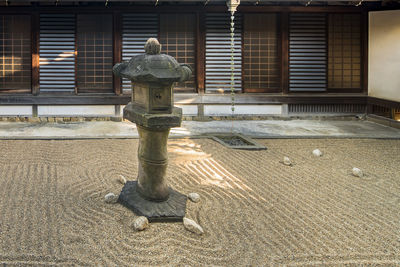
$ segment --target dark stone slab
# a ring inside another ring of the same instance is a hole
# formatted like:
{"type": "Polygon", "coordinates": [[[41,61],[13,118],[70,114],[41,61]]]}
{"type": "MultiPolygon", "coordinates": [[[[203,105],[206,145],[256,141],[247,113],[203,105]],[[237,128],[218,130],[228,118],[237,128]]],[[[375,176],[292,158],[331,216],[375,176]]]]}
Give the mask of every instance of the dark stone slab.
{"type": "Polygon", "coordinates": [[[216,141],[225,146],[232,149],[254,150],[265,150],[268,149],[264,146],[258,143],[252,139],[246,136],[239,134],[225,133],[227,134],[220,133],[216,133],[218,134],[212,134],[212,138],[216,141]]]}
{"type": "Polygon", "coordinates": [[[182,108],[172,107],[172,114],[152,114],[146,113],[146,111],[134,103],[130,102],[124,109],[123,117],[128,120],[137,124],[144,127],[153,129],[157,130],[167,129],[174,127],[180,127],[181,123],[182,115],[182,108]]]}
{"type": "Polygon", "coordinates": [[[148,218],[149,222],[177,222],[182,221],[185,215],[186,207],[187,196],[176,191],[170,188],[170,193],[169,197],[166,201],[160,202],[155,202],[144,199],[136,191],[137,181],[128,181],[124,186],[120,194],[118,202],[120,203],[140,216],[144,216],[148,218]]]}

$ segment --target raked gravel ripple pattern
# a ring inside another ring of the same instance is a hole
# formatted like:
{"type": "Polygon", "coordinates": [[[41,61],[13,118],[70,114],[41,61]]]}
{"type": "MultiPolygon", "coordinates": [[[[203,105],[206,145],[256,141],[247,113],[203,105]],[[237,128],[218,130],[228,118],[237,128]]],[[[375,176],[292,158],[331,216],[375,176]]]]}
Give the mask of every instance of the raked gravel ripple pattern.
{"type": "Polygon", "coordinates": [[[400,265],[400,140],[313,139],[257,140],[269,149],[262,151],[230,150],[211,140],[205,139],[175,139],[169,141],[169,185],[183,193],[198,192],[202,198],[199,203],[187,202],[187,217],[202,225],[205,233],[200,236],[186,231],[181,223],[153,223],[144,232],[136,232],[130,227],[136,216],[121,205],[104,203],[104,196],[110,192],[117,194],[123,186],[118,181],[119,174],[130,180],[136,179],[138,140],[77,140],[55,141],[31,140],[0,141],[0,262],[10,266],[42,265],[47,266],[125,266],[143,265],[238,266],[244,265],[288,266],[363,264],[387,266],[400,265]],[[354,177],[351,172],[355,166],[363,170],[364,178],[354,177]],[[285,155],[295,163],[287,167],[280,162],[285,155]],[[323,156],[317,158],[311,153],[316,147],[323,151],[323,156]]]}

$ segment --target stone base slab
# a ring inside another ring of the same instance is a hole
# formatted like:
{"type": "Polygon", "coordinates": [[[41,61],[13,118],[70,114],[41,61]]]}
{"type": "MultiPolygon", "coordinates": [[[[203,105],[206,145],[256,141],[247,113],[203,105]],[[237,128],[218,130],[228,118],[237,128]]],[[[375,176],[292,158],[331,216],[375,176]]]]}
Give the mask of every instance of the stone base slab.
{"type": "Polygon", "coordinates": [[[152,114],[146,113],[144,109],[134,103],[130,102],[124,109],[123,114],[123,118],[135,123],[141,126],[146,128],[150,128],[155,130],[160,129],[160,130],[167,129],[175,127],[180,127],[182,118],[182,109],[175,107],[172,108],[172,114],[152,114]]]}
{"type": "Polygon", "coordinates": [[[123,187],[118,200],[121,204],[131,210],[136,214],[140,216],[144,216],[148,218],[149,222],[178,222],[183,221],[183,217],[185,216],[187,196],[176,191],[170,188],[170,193],[169,197],[166,201],[160,202],[155,202],[147,200],[142,198],[136,190],[137,185],[137,181],[128,181],[123,187]]]}

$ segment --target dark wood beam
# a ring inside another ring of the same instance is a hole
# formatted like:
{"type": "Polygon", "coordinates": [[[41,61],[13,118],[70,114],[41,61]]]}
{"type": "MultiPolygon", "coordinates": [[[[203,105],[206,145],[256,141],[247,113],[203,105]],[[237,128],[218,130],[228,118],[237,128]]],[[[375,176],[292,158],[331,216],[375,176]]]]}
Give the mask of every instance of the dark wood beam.
{"type": "Polygon", "coordinates": [[[372,97],[368,97],[368,105],[372,105],[381,106],[394,109],[400,109],[400,102],[398,101],[388,100],[380,98],[372,97]]]}
{"type": "MultiPolygon", "coordinates": [[[[360,12],[365,9],[364,7],[346,6],[289,6],[246,6],[242,5],[238,7],[238,12],[301,12],[305,13],[312,12],[340,12],[349,13],[360,12]]],[[[227,11],[222,9],[226,7],[216,6],[222,11],[227,11]]],[[[213,7],[209,6],[208,8],[210,9],[213,7]]]]}
{"type": "MultiPolygon", "coordinates": [[[[223,5],[214,6],[201,4],[202,5],[178,5],[161,6],[145,5],[136,5],[114,6],[105,7],[101,6],[91,6],[93,5],[85,6],[64,6],[60,7],[56,6],[40,6],[36,7],[22,6],[14,6],[2,7],[0,13],[6,13],[17,14],[26,13],[35,10],[41,12],[64,13],[78,13],[82,12],[87,13],[112,13],[113,11],[130,12],[158,12],[162,13],[164,12],[168,13],[172,12],[175,13],[198,12],[227,12],[227,7],[223,5]]],[[[345,6],[263,6],[246,6],[242,5],[238,7],[238,12],[254,12],[258,13],[263,12],[271,13],[278,12],[324,12],[355,13],[369,10],[365,7],[345,6]]]]}
{"type": "MultiPolygon", "coordinates": [[[[400,108],[400,102],[386,100],[375,98],[369,98],[364,95],[314,95],[310,94],[306,95],[254,94],[238,94],[235,98],[236,104],[367,104],[367,98],[369,104],[389,106],[400,108]]],[[[68,95],[58,96],[42,94],[38,96],[26,95],[0,95],[0,104],[3,105],[126,105],[130,100],[130,96],[102,95],[88,95],[82,96],[68,95]]],[[[205,94],[206,95],[192,94],[175,94],[175,103],[184,104],[231,104],[231,96],[227,95],[205,94]]]]}
{"type": "Polygon", "coordinates": [[[364,93],[364,94],[368,94],[368,52],[368,46],[369,40],[368,31],[369,25],[368,12],[363,12],[361,15],[361,67],[362,65],[361,72],[361,87],[364,93]]]}

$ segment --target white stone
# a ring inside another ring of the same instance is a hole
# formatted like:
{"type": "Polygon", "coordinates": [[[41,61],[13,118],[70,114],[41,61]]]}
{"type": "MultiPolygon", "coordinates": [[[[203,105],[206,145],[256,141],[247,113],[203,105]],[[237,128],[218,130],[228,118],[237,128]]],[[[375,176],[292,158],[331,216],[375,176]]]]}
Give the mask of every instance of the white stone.
{"type": "Polygon", "coordinates": [[[112,204],[117,202],[119,197],[120,196],[118,196],[113,193],[109,193],[105,195],[105,199],[104,197],[106,203],[112,204]]]}
{"type": "Polygon", "coordinates": [[[289,157],[285,156],[284,156],[283,160],[283,164],[289,166],[293,165],[292,164],[292,163],[289,157]]]}
{"type": "Polygon", "coordinates": [[[352,174],[357,177],[361,177],[360,178],[364,176],[363,171],[358,168],[354,167],[352,170],[352,174]]]}
{"type": "Polygon", "coordinates": [[[132,225],[133,229],[137,231],[142,231],[149,227],[149,223],[148,219],[144,216],[139,216],[141,217],[136,218],[132,225]]]}
{"type": "Polygon", "coordinates": [[[361,120],[365,120],[366,118],[366,114],[357,114],[356,117],[361,120]]]}
{"type": "Polygon", "coordinates": [[[187,195],[189,196],[188,197],[191,201],[196,203],[200,201],[200,195],[197,193],[191,193],[187,195]]]}
{"type": "Polygon", "coordinates": [[[204,232],[202,227],[194,221],[188,218],[184,217],[183,220],[184,227],[189,231],[195,233],[199,235],[202,235],[204,232]]]}
{"type": "Polygon", "coordinates": [[[122,184],[125,185],[127,181],[125,177],[123,175],[119,175],[118,177],[118,181],[122,184]]]}
{"type": "Polygon", "coordinates": [[[318,149],[314,149],[316,150],[312,150],[314,151],[312,152],[314,156],[319,157],[320,157],[324,154],[318,149]]]}

